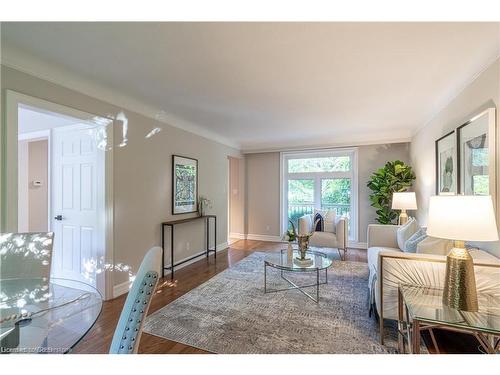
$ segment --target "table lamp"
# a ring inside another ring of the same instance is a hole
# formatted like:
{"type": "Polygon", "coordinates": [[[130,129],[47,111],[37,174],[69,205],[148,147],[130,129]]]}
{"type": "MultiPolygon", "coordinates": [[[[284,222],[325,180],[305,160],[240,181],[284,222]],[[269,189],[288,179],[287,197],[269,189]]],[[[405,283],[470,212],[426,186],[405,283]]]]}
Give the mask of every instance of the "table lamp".
{"type": "Polygon", "coordinates": [[[498,234],[491,196],[458,196],[434,196],[430,198],[429,207],[429,214],[427,232],[429,236],[453,240],[454,244],[446,259],[446,271],[443,295],[443,304],[457,310],[470,311],[478,311],[478,304],[473,262],[472,258],[465,247],[465,241],[498,241],[498,234]]]}
{"type": "Polygon", "coordinates": [[[417,209],[416,196],[414,192],[394,192],[392,199],[392,209],[401,210],[398,221],[398,225],[404,225],[408,220],[408,216],[405,210],[413,210],[417,209]]]}

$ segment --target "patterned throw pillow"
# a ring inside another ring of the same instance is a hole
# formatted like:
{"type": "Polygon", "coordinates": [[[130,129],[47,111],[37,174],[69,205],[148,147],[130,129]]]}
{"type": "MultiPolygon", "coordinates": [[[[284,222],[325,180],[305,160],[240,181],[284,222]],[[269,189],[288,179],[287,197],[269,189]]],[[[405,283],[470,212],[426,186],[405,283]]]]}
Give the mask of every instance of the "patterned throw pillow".
{"type": "Polygon", "coordinates": [[[314,223],[316,223],[316,228],[315,226],[314,231],[319,232],[323,232],[324,224],[324,220],[323,216],[320,213],[316,213],[314,216],[314,223]],[[317,220],[317,224],[316,222],[317,220]]]}
{"type": "Polygon", "coordinates": [[[417,251],[417,245],[427,237],[426,230],[423,228],[421,228],[416,232],[405,242],[404,251],[410,253],[416,253],[417,251]]]}
{"type": "Polygon", "coordinates": [[[319,213],[323,219],[323,230],[324,232],[328,232],[335,233],[335,222],[336,212],[333,210],[323,210],[315,209],[314,212],[314,217],[319,213]]]}

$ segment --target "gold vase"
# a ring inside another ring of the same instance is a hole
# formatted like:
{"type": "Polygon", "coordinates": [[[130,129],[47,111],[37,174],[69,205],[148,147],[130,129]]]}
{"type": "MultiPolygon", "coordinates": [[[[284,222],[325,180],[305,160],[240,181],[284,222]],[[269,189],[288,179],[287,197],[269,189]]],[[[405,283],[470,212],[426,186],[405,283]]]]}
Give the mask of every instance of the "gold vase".
{"type": "Polygon", "coordinates": [[[466,248],[463,241],[455,241],[454,247],[447,256],[445,281],[443,295],[443,304],[457,310],[476,312],[478,311],[478,303],[475,279],[473,260],[466,248]]]}
{"type": "Polygon", "coordinates": [[[308,244],[310,236],[308,235],[303,235],[305,236],[298,235],[297,237],[299,252],[300,250],[300,259],[303,260],[305,259],[305,255],[308,248],[308,244]]]}

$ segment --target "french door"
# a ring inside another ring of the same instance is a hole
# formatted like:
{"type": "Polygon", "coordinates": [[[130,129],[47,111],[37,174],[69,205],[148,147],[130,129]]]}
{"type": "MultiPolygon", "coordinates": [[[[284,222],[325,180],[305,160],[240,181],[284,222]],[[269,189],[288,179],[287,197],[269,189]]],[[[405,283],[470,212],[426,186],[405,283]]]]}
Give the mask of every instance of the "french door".
{"type": "Polygon", "coordinates": [[[282,214],[283,232],[287,229],[291,220],[297,226],[298,218],[306,214],[313,213],[315,209],[334,210],[337,217],[344,216],[348,218],[349,226],[349,239],[354,242],[357,237],[356,229],[357,211],[356,193],[357,189],[357,180],[356,149],[334,150],[312,152],[282,153],[282,204],[283,210],[282,214]]]}

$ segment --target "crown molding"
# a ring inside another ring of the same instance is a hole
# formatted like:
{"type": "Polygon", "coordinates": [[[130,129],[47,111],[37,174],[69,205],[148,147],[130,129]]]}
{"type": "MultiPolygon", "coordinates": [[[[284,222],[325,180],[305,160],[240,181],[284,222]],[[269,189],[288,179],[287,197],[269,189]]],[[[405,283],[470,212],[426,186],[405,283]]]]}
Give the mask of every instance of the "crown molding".
{"type": "Polygon", "coordinates": [[[238,150],[241,148],[239,144],[227,138],[208,130],[200,125],[187,121],[171,114],[164,110],[156,108],[131,96],[97,83],[81,76],[62,67],[54,64],[50,64],[33,55],[23,52],[2,42],[2,53],[0,57],[0,64],[10,68],[35,77],[80,93],[105,102],[125,110],[132,111],[165,124],[188,132],[238,150]]]}
{"type": "Polygon", "coordinates": [[[399,143],[407,143],[411,142],[412,137],[406,136],[408,137],[398,137],[391,139],[379,139],[371,141],[349,142],[337,142],[308,145],[296,146],[280,146],[274,147],[270,146],[266,148],[248,148],[242,147],[241,152],[243,154],[265,153],[270,152],[289,152],[315,150],[327,149],[336,148],[343,148],[363,146],[378,145],[390,144],[399,143]]]}

